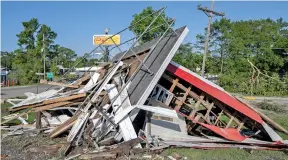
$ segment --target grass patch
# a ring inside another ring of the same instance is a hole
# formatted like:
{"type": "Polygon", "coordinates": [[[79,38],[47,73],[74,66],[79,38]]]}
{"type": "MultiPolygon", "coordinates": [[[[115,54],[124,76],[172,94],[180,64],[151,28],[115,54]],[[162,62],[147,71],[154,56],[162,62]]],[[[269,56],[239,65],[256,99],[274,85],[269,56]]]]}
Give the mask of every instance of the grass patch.
{"type": "Polygon", "coordinates": [[[28,97],[26,96],[18,96],[13,99],[26,99],[28,97]]]}
{"type": "Polygon", "coordinates": [[[254,149],[252,153],[248,153],[247,151],[240,149],[234,149],[236,148],[230,149],[225,149],[205,150],[198,149],[182,148],[170,148],[165,150],[162,154],[164,157],[171,155],[175,152],[184,157],[187,157],[188,160],[239,160],[244,160],[242,159],[249,160],[272,160],[270,159],[279,160],[287,160],[287,155],[283,152],[277,151],[255,150],[254,149]]]}
{"type": "Polygon", "coordinates": [[[230,120],[230,118],[223,114],[222,114],[219,119],[223,122],[225,122],[227,124],[230,120]]]}
{"type": "MultiPolygon", "coordinates": [[[[288,129],[288,114],[281,114],[283,115],[279,114],[269,114],[269,117],[280,125],[286,129],[288,129]]],[[[288,135],[277,131],[277,132],[284,140],[288,140],[288,135]]]]}
{"type": "MultiPolygon", "coordinates": [[[[266,110],[262,110],[262,112],[277,123],[287,130],[288,130],[288,113],[286,112],[278,113],[271,111],[266,110]]],[[[281,132],[276,131],[284,140],[288,140],[288,135],[281,132]]]]}
{"type": "MultiPolygon", "coordinates": [[[[6,102],[5,103],[1,103],[1,116],[2,121],[4,121],[4,119],[2,119],[2,117],[6,116],[10,114],[17,113],[21,113],[29,111],[26,109],[27,110],[22,110],[17,112],[13,112],[13,113],[8,110],[12,105],[10,103],[6,102]]],[[[28,112],[28,119],[26,120],[29,124],[34,123],[35,118],[35,114],[34,112],[30,112],[29,114],[28,112]]],[[[20,120],[16,119],[12,120],[6,123],[5,125],[15,125],[22,124],[20,120]]],[[[20,116],[25,119],[27,118],[25,114],[24,116],[20,116]]]]}
{"type": "Polygon", "coordinates": [[[257,104],[257,105],[260,109],[272,111],[278,113],[286,113],[286,109],[285,111],[284,106],[270,103],[266,100],[265,100],[257,104]]]}

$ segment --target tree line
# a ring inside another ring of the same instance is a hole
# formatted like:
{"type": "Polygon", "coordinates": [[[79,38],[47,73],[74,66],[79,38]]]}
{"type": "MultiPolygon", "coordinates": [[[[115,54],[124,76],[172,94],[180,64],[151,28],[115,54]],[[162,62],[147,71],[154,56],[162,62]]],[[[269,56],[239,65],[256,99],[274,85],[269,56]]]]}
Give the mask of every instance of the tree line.
{"type": "MultiPolygon", "coordinates": [[[[77,62],[84,57],[88,53],[85,53],[83,57],[77,55],[72,49],[64,47],[54,43],[55,38],[56,40],[57,34],[51,28],[45,24],[40,24],[37,18],[33,18],[26,22],[22,22],[23,29],[20,33],[16,35],[18,39],[18,49],[12,52],[1,52],[1,65],[11,71],[11,74],[9,74],[9,78],[17,79],[20,84],[29,84],[37,82],[39,78],[35,73],[43,73],[44,67],[44,56],[46,65],[45,63],[46,72],[52,72],[56,75],[59,74],[57,65],[61,65],[65,68],[69,68],[73,66],[77,62]]],[[[88,56],[77,65],[77,67],[88,66],[93,64],[98,59],[94,59],[88,56]]]]}
{"type": "MultiPolygon", "coordinates": [[[[225,18],[214,21],[211,25],[211,31],[205,73],[218,75],[219,79],[219,85],[231,92],[258,95],[288,95],[288,23],[282,18],[275,20],[269,18],[265,19],[259,19],[235,21],[225,18]]],[[[57,73],[57,65],[61,65],[68,68],[81,58],[73,50],[53,43],[57,35],[49,26],[43,24],[39,24],[38,20],[34,18],[29,21],[22,23],[24,29],[17,35],[19,49],[9,53],[2,53],[1,59],[2,65],[5,64],[10,69],[14,71],[12,76],[18,79],[23,84],[31,83],[37,81],[37,77],[35,73],[43,71],[43,53],[46,53],[47,71],[57,73]]],[[[205,38],[204,34],[197,34],[195,43],[182,43],[173,60],[187,68],[195,72],[199,72],[199,68],[201,68],[203,55],[205,38]]],[[[151,7],[147,7],[140,13],[133,15],[133,19],[131,23],[132,27],[129,28],[136,36],[141,34],[157,14],[151,14],[156,11],[151,7]],[[133,25],[144,17],[148,18],[134,26],[133,25]]],[[[168,25],[160,25],[164,23],[164,19],[159,17],[151,27],[155,29],[146,33],[140,41],[140,44],[151,40],[156,37],[158,37],[167,30],[168,25]]],[[[86,65],[90,66],[94,64],[96,60],[88,57],[79,64],[80,67],[86,65]]],[[[164,13],[161,15],[169,22],[171,22],[171,18],[164,13]]]]}
{"type": "MultiPolygon", "coordinates": [[[[211,33],[209,39],[209,48],[207,58],[205,73],[208,74],[218,75],[219,79],[219,85],[229,91],[234,92],[252,95],[278,95],[276,96],[288,95],[288,23],[281,18],[274,20],[269,18],[265,19],[259,19],[235,21],[225,18],[214,21],[211,26],[211,33]]],[[[200,74],[203,56],[205,39],[204,33],[196,35],[196,43],[185,43],[181,45],[173,59],[176,62],[191,70],[200,74]]],[[[152,7],[148,7],[140,13],[133,15],[134,19],[131,24],[135,23],[142,18],[151,15],[154,11],[152,7]]],[[[153,38],[152,34],[161,35],[167,28],[167,26],[162,27],[151,33],[149,31],[142,41],[147,42],[153,38]]],[[[142,33],[149,22],[144,22],[135,28],[130,30],[136,33],[142,33]]],[[[156,27],[164,21],[160,18],[157,23],[151,26],[156,27]]],[[[172,19],[163,14],[167,21],[172,19]]],[[[204,31],[208,30],[205,27],[204,31]]],[[[150,19],[154,16],[153,14],[150,19]]]]}
{"type": "MultiPolygon", "coordinates": [[[[219,75],[219,84],[227,90],[233,92],[238,92],[253,95],[288,95],[288,23],[281,18],[274,20],[269,18],[265,19],[233,21],[229,19],[223,18],[221,20],[217,20],[212,23],[210,36],[208,57],[205,72],[209,74],[215,74],[219,75]]],[[[179,50],[179,54],[175,56],[174,60],[188,68],[195,71],[195,68],[201,67],[205,38],[202,34],[198,34],[196,38],[197,40],[195,44],[190,43],[182,45],[179,50]]]]}

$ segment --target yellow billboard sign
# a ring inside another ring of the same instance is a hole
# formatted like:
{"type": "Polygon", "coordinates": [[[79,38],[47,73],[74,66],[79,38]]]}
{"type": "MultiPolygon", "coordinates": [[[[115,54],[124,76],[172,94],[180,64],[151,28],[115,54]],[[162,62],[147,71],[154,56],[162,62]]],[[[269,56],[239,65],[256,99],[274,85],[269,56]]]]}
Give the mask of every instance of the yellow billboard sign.
{"type": "Polygon", "coordinates": [[[94,35],[93,38],[93,44],[96,45],[119,45],[120,43],[120,35],[114,35],[116,36],[110,35],[94,35]],[[111,37],[112,36],[114,37],[111,37]],[[110,37],[112,38],[109,38],[110,37]]]}

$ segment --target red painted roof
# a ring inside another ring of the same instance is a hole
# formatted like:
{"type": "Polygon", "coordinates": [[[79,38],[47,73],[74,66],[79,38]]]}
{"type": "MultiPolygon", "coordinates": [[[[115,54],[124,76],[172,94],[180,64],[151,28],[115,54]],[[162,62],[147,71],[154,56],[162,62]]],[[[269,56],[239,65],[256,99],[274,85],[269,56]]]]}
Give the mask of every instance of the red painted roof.
{"type": "Polygon", "coordinates": [[[188,82],[194,86],[205,92],[210,95],[229,106],[249,117],[262,125],[263,121],[259,114],[254,111],[244,104],[240,102],[236,99],[224,91],[216,87],[209,84],[202,79],[198,76],[192,74],[188,69],[184,67],[174,63],[170,63],[167,68],[166,70],[167,70],[182,79],[188,82]]]}

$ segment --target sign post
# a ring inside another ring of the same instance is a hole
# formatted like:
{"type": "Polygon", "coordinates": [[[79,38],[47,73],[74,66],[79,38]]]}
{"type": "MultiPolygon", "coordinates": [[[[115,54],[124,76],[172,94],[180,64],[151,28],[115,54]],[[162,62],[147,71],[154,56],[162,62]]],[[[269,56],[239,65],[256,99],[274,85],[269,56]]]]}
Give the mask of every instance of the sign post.
{"type": "Polygon", "coordinates": [[[109,30],[107,27],[105,30],[105,35],[94,35],[93,38],[93,44],[96,45],[104,45],[106,50],[105,51],[104,58],[104,62],[108,62],[109,58],[109,51],[108,47],[112,45],[119,45],[120,43],[120,35],[114,35],[116,36],[110,35],[108,35],[109,31],[109,30]]]}
{"type": "Polygon", "coordinates": [[[96,45],[116,45],[114,44],[119,45],[120,43],[120,35],[116,35],[110,39],[107,38],[111,37],[109,36],[114,36],[112,35],[94,35],[93,38],[93,44],[96,45]],[[109,40],[105,41],[107,39],[108,39],[109,40]]]}

